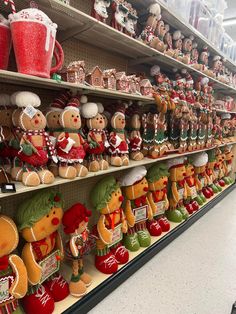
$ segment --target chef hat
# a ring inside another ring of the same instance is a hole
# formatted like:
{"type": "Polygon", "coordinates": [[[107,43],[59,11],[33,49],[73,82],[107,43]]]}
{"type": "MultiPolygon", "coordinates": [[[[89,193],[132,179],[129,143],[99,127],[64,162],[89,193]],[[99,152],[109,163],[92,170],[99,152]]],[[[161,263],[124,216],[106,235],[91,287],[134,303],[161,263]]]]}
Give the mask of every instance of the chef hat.
{"type": "Polygon", "coordinates": [[[1,95],[0,93],[0,106],[7,107],[11,106],[11,99],[10,95],[2,93],[1,95]]]}
{"type": "Polygon", "coordinates": [[[27,106],[31,106],[36,108],[40,106],[41,105],[41,101],[38,95],[34,93],[26,91],[21,91],[23,92],[19,92],[16,94],[14,94],[14,99],[12,94],[13,101],[14,100],[16,105],[21,108],[26,108],[27,106]]]}
{"type": "Polygon", "coordinates": [[[136,167],[131,170],[122,177],[120,181],[121,186],[131,186],[137,182],[141,180],[146,176],[147,172],[146,168],[143,166],[138,166],[140,167],[136,167]]]}
{"type": "Polygon", "coordinates": [[[192,161],[194,166],[197,167],[201,167],[206,165],[208,161],[208,154],[206,152],[202,152],[202,153],[197,154],[193,156],[193,161],[192,161]]]}
{"type": "Polygon", "coordinates": [[[167,164],[168,164],[168,168],[170,169],[170,168],[178,166],[182,166],[185,162],[185,158],[183,157],[177,157],[179,158],[170,159],[167,164]]]}
{"type": "Polygon", "coordinates": [[[81,109],[81,113],[84,118],[89,119],[94,118],[98,113],[98,107],[96,103],[88,102],[82,106],[81,109]]]}

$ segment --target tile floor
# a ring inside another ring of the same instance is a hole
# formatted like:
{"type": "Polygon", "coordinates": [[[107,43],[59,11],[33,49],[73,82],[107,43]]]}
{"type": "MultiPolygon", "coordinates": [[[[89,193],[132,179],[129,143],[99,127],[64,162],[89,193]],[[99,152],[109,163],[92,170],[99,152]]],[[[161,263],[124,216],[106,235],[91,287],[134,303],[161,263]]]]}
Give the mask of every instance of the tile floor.
{"type": "Polygon", "coordinates": [[[232,303],[236,301],[236,190],[235,190],[225,198],[180,236],[146,264],[137,272],[89,312],[91,314],[104,314],[108,313],[117,314],[144,314],[148,313],[157,314],[231,314],[232,303]]]}

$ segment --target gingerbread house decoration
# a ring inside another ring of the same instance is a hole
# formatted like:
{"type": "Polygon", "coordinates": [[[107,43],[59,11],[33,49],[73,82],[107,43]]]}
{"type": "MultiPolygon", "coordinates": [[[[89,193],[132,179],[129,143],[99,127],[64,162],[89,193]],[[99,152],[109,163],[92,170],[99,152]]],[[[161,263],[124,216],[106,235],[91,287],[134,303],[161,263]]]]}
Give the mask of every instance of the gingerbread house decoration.
{"type": "Polygon", "coordinates": [[[124,72],[117,72],[116,75],[116,86],[117,90],[121,91],[122,92],[129,92],[129,83],[127,79],[126,73],[124,72]]]}
{"type": "Polygon", "coordinates": [[[100,66],[95,66],[90,73],[88,73],[86,77],[86,81],[91,85],[97,87],[102,88],[104,87],[103,72],[99,67],[100,66]]]}
{"type": "Polygon", "coordinates": [[[153,95],[153,88],[151,83],[149,79],[142,79],[140,82],[140,91],[143,96],[147,96],[152,97],[153,95]]]}
{"type": "Polygon", "coordinates": [[[135,79],[136,85],[136,94],[141,94],[140,87],[140,81],[141,81],[140,77],[137,77],[136,75],[135,79]]]}
{"type": "Polygon", "coordinates": [[[62,81],[65,81],[66,83],[67,79],[67,68],[68,67],[64,66],[57,72],[61,77],[62,81]]]}
{"type": "Polygon", "coordinates": [[[103,73],[104,83],[104,87],[107,89],[116,90],[116,69],[107,69],[109,70],[104,70],[103,73]]]}
{"type": "Polygon", "coordinates": [[[86,83],[85,82],[85,62],[83,61],[74,61],[70,63],[67,68],[67,81],[71,83],[82,84],[86,83]]]}
{"type": "Polygon", "coordinates": [[[129,92],[132,94],[137,94],[137,90],[136,77],[135,75],[130,75],[126,77],[128,78],[127,79],[129,84],[129,92]]]}

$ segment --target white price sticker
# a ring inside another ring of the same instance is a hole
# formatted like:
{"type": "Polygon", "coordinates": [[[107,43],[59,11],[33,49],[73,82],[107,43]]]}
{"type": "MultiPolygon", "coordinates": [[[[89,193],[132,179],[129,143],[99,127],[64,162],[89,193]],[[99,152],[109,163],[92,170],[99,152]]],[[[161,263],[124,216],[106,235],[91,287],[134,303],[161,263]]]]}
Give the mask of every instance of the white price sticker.
{"type": "Polygon", "coordinates": [[[192,187],[191,188],[191,196],[192,198],[196,198],[198,195],[197,196],[197,191],[195,186],[194,186],[192,187]]]}
{"type": "Polygon", "coordinates": [[[109,245],[109,247],[114,245],[122,240],[123,236],[122,229],[122,224],[118,224],[120,225],[116,226],[112,232],[113,232],[112,237],[112,241],[109,245]]]}
{"type": "Polygon", "coordinates": [[[178,190],[180,200],[181,199],[183,199],[184,193],[184,188],[178,190]]]}
{"type": "Polygon", "coordinates": [[[135,221],[136,223],[142,221],[147,220],[148,216],[147,218],[147,205],[145,205],[134,209],[133,210],[135,217],[135,221]]]}
{"type": "Polygon", "coordinates": [[[26,107],[23,112],[31,119],[36,115],[37,111],[38,110],[34,108],[34,107],[30,105],[26,107]]]}
{"type": "Polygon", "coordinates": [[[40,282],[40,284],[44,282],[45,280],[58,271],[59,271],[60,263],[60,261],[58,257],[60,257],[60,251],[58,250],[56,250],[39,263],[42,269],[42,276],[40,282]]]}
{"type": "Polygon", "coordinates": [[[165,201],[160,201],[156,203],[155,202],[156,207],[156,211],[154,215],[160,215],[165,213],[165,201]]]}
{"type": "Polygon", "coordinates": [[[13,276],[6,276],[1,278],[0,279],[0,304],[11,300],[15,298],[9,293],[9,289],[12,284],[14,280],[13,276]]]}

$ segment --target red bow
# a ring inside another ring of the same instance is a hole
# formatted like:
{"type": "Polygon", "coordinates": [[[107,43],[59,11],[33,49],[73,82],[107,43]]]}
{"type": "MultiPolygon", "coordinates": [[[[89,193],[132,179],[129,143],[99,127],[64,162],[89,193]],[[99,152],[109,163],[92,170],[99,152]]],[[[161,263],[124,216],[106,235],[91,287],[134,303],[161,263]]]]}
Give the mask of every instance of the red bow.
{"type": "Polygon", "coordinates": [[[112,212],[111,216],[112,214],[111,223],[111,227],[113,231],[115,227],[115,218],[116,214],[120,214],[121,210],[119,209],[115,210],[114,212],[112,212]]]}
{"type": "Polygon", "coordinates": [[[9,264],[9,257],[6,255],[0,258],[0,271],[7,269],[7,268],[9,264]]]}
{"type": "Polygon", "coordinates": [[[147,199],[146,195],[144,195],[134,200],[135,206],[139,207],[145,205],[146,205],[146,199],[147,199]]]}
{"type": "Polygon", "coordinates": [[[160,201],[160,195],[162,191],[163,193],[163,199],[164,197],[167,193],[167,188],[165,188],[161,190],[155,190],[157,191],[153,192],[154,202],[156,202],[160,201]]]}

